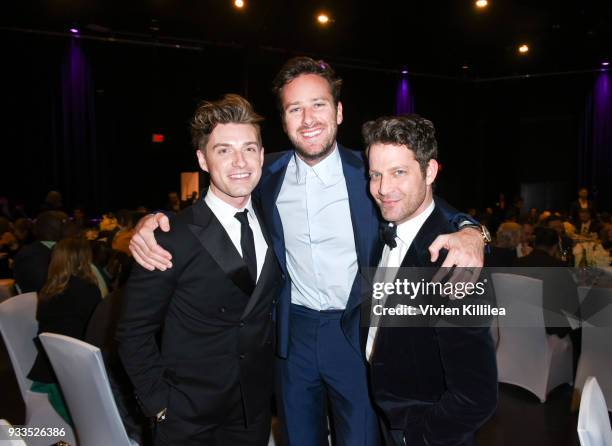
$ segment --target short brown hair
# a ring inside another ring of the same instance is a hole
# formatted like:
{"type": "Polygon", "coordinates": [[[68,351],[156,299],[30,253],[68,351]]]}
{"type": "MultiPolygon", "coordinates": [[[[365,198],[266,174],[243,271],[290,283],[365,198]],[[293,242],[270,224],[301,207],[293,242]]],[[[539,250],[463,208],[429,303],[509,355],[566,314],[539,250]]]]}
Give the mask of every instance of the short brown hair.
{"type": "Polygon", "coordinates": [[[287,61],[276,76],[273,82],[273,92],[276,96],[277,100],[277,104],[282,115],[283,110],[282,105],[281,94],[283,87],[301,75],[308,74],[315,74],[320,76],[327,80],[329,84],[331,93],[335,104],[338,105],[342,84],[342,79],[336,76],[335,72],[329,64],[322,60],[315,60],[309,57],[295,57],[287,61]]]}
{"type": "Polygon", "coordinates": [[[435,136],[435,129],[432,122],[415,114],[410,115],[390,116],[381,117],[373,121],[366,122],[362,127],[362,134],[366,147],[366,155],[370,146],[377,143],[384,144],[403,145],[415,153],[415,158],[418,162],[423,173],[425,173],[429,160],[437,158],[437,142],[435,136]]]}
{"type": "Polygon", "coordinates": [[[230,123],[239,124],[251,124],[256,128],[257,132],[258,141],[261,145],[261,136],[259,123],[264,119],[255,112],[251,104],[244,98],[235,94],[228,94],[218,101],[205,101],[201,102],[195,112],[191,122],[191,130],[192,142],[196,150],[200,150],[204,149],[208,141],[210,135],[218,124],[226,124],[230,123]]]}

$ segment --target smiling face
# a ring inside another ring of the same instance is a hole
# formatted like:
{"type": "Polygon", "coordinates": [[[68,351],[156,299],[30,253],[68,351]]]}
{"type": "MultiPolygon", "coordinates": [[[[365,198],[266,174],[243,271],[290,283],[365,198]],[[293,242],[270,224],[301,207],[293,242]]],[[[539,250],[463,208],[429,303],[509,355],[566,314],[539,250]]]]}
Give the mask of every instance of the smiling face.
{"type": "Polygon", "coordinates": [[[424,175],[413,151],[402,145],[375,143],[370,146],[368,151],[370,181],[369,185],[371,194],[381,211],[383,218],[387,221],[400,224],[422,213],[429,205],[433,198],[431,186],[437,174],[438,167],[437,160],[431,159],[428,164],[424,175]]]}
{"type": "Polygon", "coordinates": [[[337,133],[337,127],[342,121],[342,103],[335,104],[331,91],[329,82],[324,78],[315,74],[304,74],[297,77],[283,87],[281,93],[282,112],[284,129],[300,157],[308,164],[314,165],[327,156],[333,149],[337,133]]]}
{"type": "Polygon", "coordinates": [[[264,152],[259,141],[258,129],[253,124],[239,124],[230,123],[216,125],[209,137],[204,150],[196,151],[200,167],[210,174],[210,190],[219,198],[238,209],[244,207],[248,201],[251,193],[259,181],[264,157],[264,152]]]}

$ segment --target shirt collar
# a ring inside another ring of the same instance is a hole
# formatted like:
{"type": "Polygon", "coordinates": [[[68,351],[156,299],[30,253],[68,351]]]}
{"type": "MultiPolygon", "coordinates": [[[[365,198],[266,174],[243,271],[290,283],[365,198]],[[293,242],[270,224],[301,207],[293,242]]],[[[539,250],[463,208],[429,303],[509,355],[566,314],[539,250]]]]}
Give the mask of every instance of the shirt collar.
{"type": "Polygon", "coordinates": [[[412,242],[416,236],[418,232],[424,223],[434,210],[435,205],[433,199],[428,206],[422,213],[415,217],[397,226],[397,233],[396,237],[400,239],[405,245],[409,246],[412,242]]]}
{"type": "Polygon", "coordinates": [[[316,176],[322,182],[324,186],[329,186],[334,184],[343,177],[342,164],[338,148],[336,143],[334,143],[334,147],[329,155],[312,167],[305,162],[295,153],[293,159],[296,166],[296,177],[298,184],[304,184],[306,180],[307,176],[316,176]]]}
{"type": "Polygon", "coordinates": [[[204,200],[209,207],[220,221],[233,221],[236,213],[247,209],[254,218],[254,211],[252,205],[251,196],[246,205],[242,208],[238,209],[222,200],[210,189],[207,192],[204,200]]]}

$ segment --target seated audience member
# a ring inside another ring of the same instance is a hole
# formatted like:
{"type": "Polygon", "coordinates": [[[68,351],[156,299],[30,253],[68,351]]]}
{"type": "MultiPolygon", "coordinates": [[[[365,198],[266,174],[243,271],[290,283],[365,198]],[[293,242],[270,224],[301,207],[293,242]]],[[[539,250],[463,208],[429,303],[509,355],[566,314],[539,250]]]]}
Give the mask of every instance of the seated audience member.
{"type": "Polygon", "coordinates": [[[31,219],[27,218],[18,218],[14,223],[14,233],[20,248],[29,244],[35,241],[34,232],[34,224],[31,219]]]}
{"type": "Polygon", "coordinates": [[[590,213],[592,218],[594,218],[596,210],[595,203],[591,200],[589,200],[589,190],[585,187],[581,187],[578,192],[578,199],[570,204],[569,216],[576,225],[579,225],[580,221],[579,212],[582,210],[586,210],[590,213]]]}
{"type": "Polygon", "coordinates": [[[520,241],[516,249],[516,255],[518,259],[527,255],[531,252],[533,248],[534,230],[534,225],[527,221],[521,225],[521,232],[520,241]]]}
{"type": "Polygon", "coordinates": [[[63,212],[63,201],[61,193],[57,191],[52,190],[47,193],[44,203],[40,207],[40,212],[51,211],[59,211],[63,212]]]}
{"type": "Polygon", "coordinates": [[[566,266],[573,265],[572,251],[573,243],[571,239],[567,235],[564,223],[561,217],[557,214],[552,214],[547,218],[546,223],[547,227],[555,230],[559,236],[558,241],[558,246],[557,255],[560,260],[564,262],[566,266]]]}
{"type": "MultiPolygon", "coordinates": [[[[47,279],[38,295],[37,318],[39,325],[38,334],[45,332],[56,333],[83,340],[88,322],[101,297],[94,274],[91,268],[91,250],[87,241],[81,237],[69,237],[60,241],[54,246],[48,270],[47,279]]],[[[34,364],[28,375],[33,382],[31,391],[48,394],[52,405],[63,419],[71,423],[70,417],[61,395],[53,369],[40,342],[36,339],[38,354],[34,364]]]]}
{"type": "Polygon", "coordinates": [[[21,248],[14,258],[14,276],[17,284],[22,293],[40,291],[46,281],[47,271],[51,257],[51,250],[56,242],[62,238],[63,234],[63,227],[68,218],[65,213],[57,211],[47,211],[38,215],[34,225],[34,232],[37,241],[21,248]]]}
{"type": "Polygon", "coordinates": [[[592,215],[589,209],[580,209],[578,212],[578,220],[576,228],[579,235],[587,236],[593,233],[599,234],[600,229],[601,231],[601,226],[598,221],[593,219],[592,215]]]}
{"type": "Polygon", "coordinates": [[[546,333],[555,334],[561,337],[571,333],[571,338],[574,348],[574,369],[576,365],[580,347],[580,332],[571,329],[567,320],[562,312],[579,317],[579,303],[576,285],[566,264],[554,256],[558,251],[559,235],[553,228],[536,227],[534,249],[529,255],[515,260],[514,266],[522,268],[513,273],[529,276],[543,281],[543,308],[550,311],[545,313],[546,333]]]}
{"type": "Polygon", "coordinates": [[[168,201],[166,205],[166,211],[177,214],[181,209],[181,201],[177,192],[172,191],[168,193],[168,201]]]}
{"type": "Polygon", "coordinates": [[[512,265],[517,256],[517,246],[519,245],[521,236],[521,225],[515,222],[507,221],[499,226],[496,233],[496,238],[494,246],[492,246],[490,252],[485,257],[485,266],[490,267],[508,267],[512,265]]]}
{"type": "Polygon", "coordinates": [[[0,279],[12,278],[13,274],[10,267],[9,259],[12,258],[13,254],[18,248],[18,242],[13,232],[11,222],[6,217],[0,217],[0,279]]]}
{"type": "Polygon", "coordinates": [[[126,210],[120,210],[117,214],[117,218],[119,229],[112,241],[112,249],[118,251],[131,255],[129,249],[129,244],[134,232],[134,228],[136,221],[134,220],[135,214],[134,212],[126,210]]]}

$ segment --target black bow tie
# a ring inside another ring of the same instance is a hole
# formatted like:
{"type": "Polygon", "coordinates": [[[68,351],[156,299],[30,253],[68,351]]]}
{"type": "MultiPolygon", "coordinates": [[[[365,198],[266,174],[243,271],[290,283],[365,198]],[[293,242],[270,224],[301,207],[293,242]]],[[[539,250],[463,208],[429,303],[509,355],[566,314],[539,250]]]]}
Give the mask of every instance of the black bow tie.
{"type": "Polygon", "coordinates": [[[395,239],[397,232],[397,226],[392,223],[383,223],[380,227],[380,231],[381,237],[385,244],[389,246],[391,250],[396,247],[397,243],[395,239]]]}

